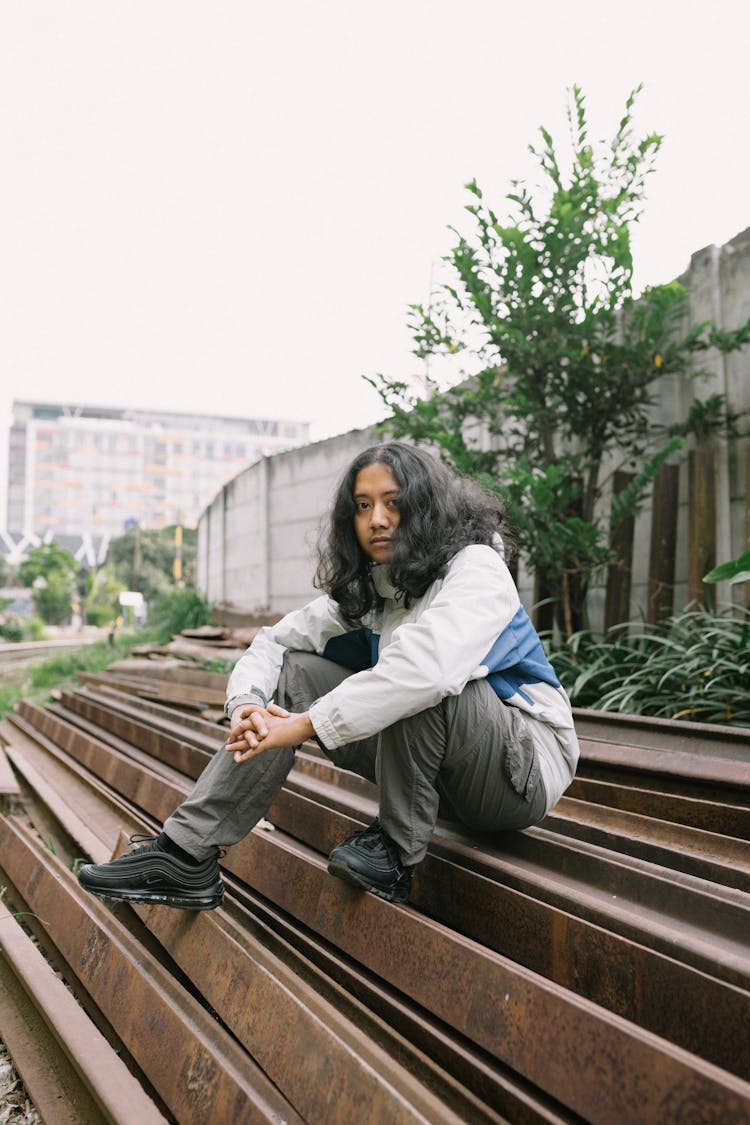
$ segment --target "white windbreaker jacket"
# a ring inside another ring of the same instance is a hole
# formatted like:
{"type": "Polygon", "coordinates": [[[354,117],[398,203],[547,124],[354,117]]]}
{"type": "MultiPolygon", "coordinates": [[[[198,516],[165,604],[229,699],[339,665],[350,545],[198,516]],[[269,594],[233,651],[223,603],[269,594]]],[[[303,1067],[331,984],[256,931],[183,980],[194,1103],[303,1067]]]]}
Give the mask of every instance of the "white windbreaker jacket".
{"type": "Polygon", "coordinates": [[[370,614],[358,630],[345,623],[334,600],[323,595],[271,626],[263,628],[234,668],[228,683],[227,715],[242,703],[259,702],[265,706],[274,696],[285,650],[315,652],[354,670],[354,674],[311,706],[309,716],[322,745],[332,749],[374,734],[393,723],[437,704],[445,696],[459,694],[470,680],[486,677],[500,700],[523,711],[537,751],[550,809],[573,778],[579,752],[569,703],[520,600],[512,578],[499,552],[488,545],[469,545],[453,557],[443,578],[436,580],[407,610],[389,582],[387,565],[373,566],[374,586],[383,599],[383,608],[370,614]]]}

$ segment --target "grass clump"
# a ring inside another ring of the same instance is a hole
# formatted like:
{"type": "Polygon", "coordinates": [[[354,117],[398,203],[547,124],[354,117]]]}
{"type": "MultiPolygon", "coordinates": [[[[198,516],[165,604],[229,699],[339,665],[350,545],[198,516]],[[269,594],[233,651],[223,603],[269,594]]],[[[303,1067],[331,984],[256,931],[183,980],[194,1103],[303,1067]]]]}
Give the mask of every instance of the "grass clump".
{"type": "Polygon", "coordinates": [[[643,622],[618,625],[602,637],[589,632],[578,632],[563,645],[547,644],[550,659],[574,706],[610,711],[737,726],[750,726],[750,613],[733,608],[716,613],[703,609],[687,610],[654,627],[643,622]]]}
{"type": "Polygon", "coordinates": [[[156,632],[160,641],[165,642],[185,629],[194,629],[210,623],[211,614],[210,603],[194,589],[172,591],[158,595],[154,600],[149,610],[149,624],[156,632]]]}
{"type": "Polygon", "coordinates": [[[0,719],[9,713],[22,698],[35,703],[40,703],[47,699],[52,691],[74,682],[77,675],[82,672],[98,672],[114,661],[128,656],[133,647],[152,637],[151,633],[127,634],[120,637],[112,644],[105,640],[82,646],[79,650],[55,656],[34,664],[14,676],[14,681],[0,688],[0,719]]]}

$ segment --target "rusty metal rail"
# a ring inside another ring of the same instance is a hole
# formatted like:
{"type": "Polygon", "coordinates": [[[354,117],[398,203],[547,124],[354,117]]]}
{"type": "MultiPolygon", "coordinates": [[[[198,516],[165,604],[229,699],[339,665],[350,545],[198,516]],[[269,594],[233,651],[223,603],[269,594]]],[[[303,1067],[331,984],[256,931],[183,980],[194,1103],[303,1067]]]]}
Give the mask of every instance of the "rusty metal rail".
{"type": "MultiPolygon", "coordinates": [[[[741,731],[579,715],[583,749],[581,776],[540,827],[478,839],[442,823],[416,876],[411,905],[401,908],[356,891],[327,875],[324,856],[341,836],[370,820],[376,809],[374,788],[306,746],[269,816],[275,832],[255,831],[225,858],[226,907],[198,917],[162,909],[117,907],[124,959],[86,973],[86,942],[116,942],[98,914],[113,915],[91,900],[13,817],[0,822],[0,863],[19,900],[57,915],[53,941],[93,1004],[124,1041],[133,996],[158,1007],[158,988],[138,982],[144,948],[187,1003],[218,1014],[252,1077],[237,1094],[269,1104],[268,1081],[289,1116],[311,1121],[444,1121],[738,1122],[750,1120],[750,757],[741,731]],[[101,973],[120,976],[119,1000],[98,985],[101,973]]],[[[140,665],[135,675],[103,673],[43,710],[24,704],[0,734],[37,832],[55,830],[60,852],[102,859],[122,846],[124,833],[158,828],[225,739],[226,729],[197,717],[196,710],[214,706],[217,683],[196,671],[140,665]]],[[[186,1095],[127,1037],[134,1065],[179,1122],[202,1119],[186,1095]]],[[[210,1073],[227,1066],[228,1052],[200,1033],[194,1043],[218,1052],[210,1073]]],[[[170,1051],[139,1022],[153,1053],[170,1051]]]]}
{"type": "Polygon", "coordinates": [[[13,914],[0,901],[0,1022],[3,1038],[24,1077],[25,1084],[44,1121],[54,1122],[58,1125],[95,1125],[112,1122],[133,1125],[154,1125],[165,1122],[165,1118],[56,974],[32,940],[16,922],[13,914]]]}

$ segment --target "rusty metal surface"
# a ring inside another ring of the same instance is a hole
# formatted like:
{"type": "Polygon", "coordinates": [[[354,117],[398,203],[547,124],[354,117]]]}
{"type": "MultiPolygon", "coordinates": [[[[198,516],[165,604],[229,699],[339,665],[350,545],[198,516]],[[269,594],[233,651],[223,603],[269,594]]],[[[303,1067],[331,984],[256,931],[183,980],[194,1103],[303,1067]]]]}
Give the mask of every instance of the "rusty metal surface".
{"type": "MultiPolygon", "coordinates": [[[[323,856],[339,838],[374,815],[374,787],[330,765],[314,747],[306,747],[270,815],[278,831],[252,834],[225,859],[230,892],[227,909],[187,920],[178,912],[153,908],[140,911],[149,927],[306,1120],[319,1119],[320,1105],[306,1088],[325,1064],[310,1065],[296,1086],[293,1059],[302,1042],[312,1058],[336,1057],[339,1082],[352,1082],[335,1122],[365,1120],[356,1099],[362,1073],[378,1071],[378,1026],[356,1019],[323,976],[310,977],[289,951],[291,944],[371,1009],[369,1019],[389,1019],[445,1072],[445,1082],[513,1121],[714,1121],[720,1123],[750,1119],[750,906],[747,831],[750,803],[747,739],[733,728],[695,732],[672,724],[589,715],[581,720],[585,751],[580,778],[540,828],[478,840],[441,824],[415,877],[413,905],[398,908],[328,877],[323,856]],[[268,1017],[251,1020],[240,998],[258,994],[263,1012],[276,1010],[287,1035],[268,1017]],[[306,1029],[302,1039],[288,1035],[291,1025],[306,1029]]],[[[224,730],[184,713],[196,700],[172,689],[181,680],[153,670],[154,695],[170,684],[176,705],[137,702],[106,673],[52,708],[23,710],[30,736],[52,740],[101,780],[95,798],[132,801],[153,824],[160,824],[191,785],[173,772],[222,741],[224,730]]],[[[393,1042],[392,1070],[380,1077],[379,1120],[417,1109],[425,1120],[437,1120],[426,1077],[405,1079],[398,1066],[410,1067],[393,1042]]],[[[455,1103],[438,1098],[442,1110],[473,1119],[455,1103]]],[[[149,668],[141,669],[138,691],[148,691],[149,668]]],[[[196,693],[210,688],[191,674],[196,693]]],[[[111,812],[101,817],[111,837],[111,812]]]]}
{"type": "MultiPolygon", "coordinates": [[[[474,862],[475,848],[469,840],[440,831],[416,878],[412,900],[418,908],[469,937],[601,1005],[746,1078],[750,1076],[750,954],[744,958],[744,988],[721,982],[709,971],[700,971],[679,961],[680,952],[674,928],[662,921],[666,949],[660,953],[649,946],[655,935],[639,924],[638,914],[631,916],[628,936],[612,931],[612,923],[622,920],[624,902],[616,918],[601,911],[597,924],[575,913],[580,908],[579,893],[561,894],[556,880],[550,880],[557,902],[553,904],[532,896],[537,889],[529,879],[514,886],[503,885],[500,863],[474,862]]],[[[324,852],[329,838],[346,834],[358,823],[309,799],[290,792],[281,795],[275,806],[275,822],[295,837],[324,852]]]]}
{"type": "Polygon", "coordinates": [[[572,798],[679,824],[744,840],[750,840],[750,808],[708,798],[706,794],[697,796],[665,791],[663,787],[654,788],[641,784],[623,785],[617,778],[597,777],[591,770],[585,775],[577,776],[565,794],[572,798]]]}
{"type": "Polygon", "coordinates": [[[545,828],[604,846],[611,850],[684,871],[706,880],[750,891],[750,842],[733,837],[675,824],[671,822],[628,812],[622,812],[564,796],[542,823],[545,828]]]}
{"type": "MultiPolygon", "coordinates": [[[[500,1117],[424,1059],[417,1061],[412,1048],[404,1064],[395,1064],[381,1048],[368,1044],[348,1021],[319,999],[320,981],[316,990],[302,984],[287,967],[273,967],[274,958],[220,911],[189,918],[177,911],[145,910],[141,911],[150,927],[222,1014],[223,1018],[277,1082],[282,1082],[286,1094],[310,1120],[328,1120],[334,1103],[340,1120],[455,1121],[500,1122],[500,1117]],[[442,1084],[447,1090],[442,1102],[429,1092],[442,1084]],[[419,1083],[412,1075],[426,1070],[419,1083]],[[254,1003],[248,1007],[246,996],[253,995],[254,1003]]],[[[69,800],[77,802],[84,780],[76,778],[78,789],[65,788],[69,800]]],[[[108,800],[105,794],[99,793],[99,802],[108,800]]],[[[106,820],[100,813],[97,822],[106,820]]]]}
{"type": "Polygon", "coordinates": [[[340,984],[354,1000],[367,1006],[367,1010],[441,1066],[478,1097],[485,1105],[494,1107],[516,1125],[533,1125],[537,1122],[547,1122],[553,1125],[581,1120],[514,1072],[492,1060],[439,1021],[434,1020],[402,994],[341,953],[334,944],[317,938],[310,930],[230,876],[228,880],[233,899],[251,907],[256,927],[263,926],[266,941],[273,946],[281,939],[300,951],[313,963],[324,971],[328,981],[340,984]]]}
{"type": "MultiPolygon", "coordinates": [[[[471,837],[465,837],[461,863],[498,883],[515,888],[638,941],[645,941],[671,956],[679,956],[696,967],[744,987],[748,971],[747,935],[750,930],[750,897],[740,891],[705,882],[690,875],[629,856],[610,853],[607,849],[537,828],[522,831],[482,837],[481,849],[471,837]]],[[[348,797],[345,787],[329,786],[294,772],[288,786],[318,804],[365,823],[374,815],[374,806],[359,796],[348,797]]],[[[461,839],[460,834],[446,827],[434,835],[430,853],[456,860],[444,839],[461,839]]],[[[330,848],[336,833],[330,814],[324,820],[325,837],[313,843],[324,852],[330,848]]],[[[283,824],[278,801],[268,816],[273,822],[283,824]]],[[[305,839],[303,828],[293,828],[291,832],[305,839]]]]}
{"type": "MultiPolygon", "coordinates": [[[[193,779],[198,778],[210,759],[210,754],[196,747],[189,742],[164,731],[138,717],[133,708],[130,714],[98,702],[81,693],[63,693],[61,703],[63,708],[73,716],[80,716],[104,730],[113,733],[119,738],[130,742],[152,757],[168,765],[193,779]]],[[[223,740],[217,733],[214,749],[218,749],[223,740]]]]}
{"type": "Polygon", "coordinates": [[[325,1122],[334,1110],[339,1121],[435,1122],[499,1121],[498,1116],[464,1094],[455,1109],[449,1108],[375,1042],[363,1037],[356,1027],[287,966],[235,924],[226,912],[218,910],[190,919],[181,912],[152,908],[137,908],[149,929],[156,935],[247,1049],[305,1119],[325,1122]]]}
{"type": "Polygon", "coordinates": [[[216,1121],[296,1121],[300,1119],[245,1052],[165,970],[156,962],[104,906],[80,891],[72,875],[25,832],[5,818],[0,818],[0,844],[4,866],[30,908],[44,919],[53,940],[118,1033],[180,1123],[216,1121]]]}
{"type": "Polygon", "coordinates": [[[0,1034],[6,1043],[14,1034],[15,1022],[12,1017],[4,1018],[4,1007],[11,1004],[27,1026],[33,1022],[33,1056],[19,1044],[24,1061],[19,1063],[26,1085],[45,1120],[74,1125],[115,1122],[119,1125],[163,1125],[165,1119],[84,1012],[6,907],[0,901],[0,968],[4,986],[0,1009],[0,1034]],[[50,1026],[66,1030],[63,1043],[49,1031],[50,1026]]]}
{"type": "Polygon", "coordinates": [[[172,721],[188,738],[194,731],[198,736],[204,735],[210,739],[222,729],[217,723],[203,718],[191,711],[178,710],[165,704],[143,699],[134,700],[132,695],[121,691],[109,681],[106,675],[85,674],[78,677],[86,685],[81,689],[81,693],[114,705],[125,703],[135,707],[143,716],[150,715],[159,717],[172,721]]]}
{"type": "Polygon", "coordinates": [[[747,728],[687,721],[676,721],[656,717],[573,708],[575,724],[582,737],[621,745],[623,757],[627,754],[629,747],[650,747],[660,757],[677,750],[705,758],[722,758],[748,761],[750,753],[750,733],[747,728]]]}
{"type": "Polygon", "coordinates": [[[387,903],[331,879],[316,854],[277,833],[272,839],[253,832],[228,857],[228,867],[252,886],[477,1044],[588,1120],[619,1123],[625,1120],[689,1121],[701,1113],[711,1120],[739,1120],[750,1112],[750,1084],[649,1033],[442,926],[406,908],[387,903]]]}
{"type": "Polygon", "coordinates": [[[4,748],[1,730],[0,733],[0,800],[17,797],[20,792],[18,782],[10,767],[4,748]]]}
{"type": "Polygon", "coordinates": [[[19,707],[19,713],[28,723],[53,740],[76,760],[119,793],[162,822],[170,815],[189,791],[189,785],[179,786],[169,782],[144,766],[126,758],[102,742],[54,716],[49,710],[43,710],[23,702],[19,707]]]}

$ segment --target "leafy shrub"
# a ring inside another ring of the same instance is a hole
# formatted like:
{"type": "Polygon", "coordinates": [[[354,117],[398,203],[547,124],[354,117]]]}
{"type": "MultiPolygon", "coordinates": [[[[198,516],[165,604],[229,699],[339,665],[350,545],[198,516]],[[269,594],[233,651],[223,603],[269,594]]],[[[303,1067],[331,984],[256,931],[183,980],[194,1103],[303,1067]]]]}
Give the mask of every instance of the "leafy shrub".
{"type": "Polygon", "coordinates": [[[0,624],[0,638],[7,642],[20,642],[23,638],[23,628],[21,624],[17,619],[13,619],[0,624]]]}
{"type": "Polygon", "coordinates": [[[574,705],[596,709],[750,727],[750,613],[733,608],[716,614],[704,609],[687,610],[652,628],[643,622],[618,625],[601,638],[590,632],[575,633],[562,647],[554,647],[546,637],[550,659],[574,705]]]}
{"type": "Polygon", "coordinates": [[[185,629],[197,628],[210,622],[210,603],[195,590],[188,589],[184,590],[174,590],[157,596],[149,610],[149,623],[157,632],[161,639],[166,640],[185,629]]]}

